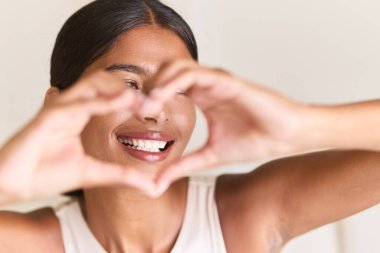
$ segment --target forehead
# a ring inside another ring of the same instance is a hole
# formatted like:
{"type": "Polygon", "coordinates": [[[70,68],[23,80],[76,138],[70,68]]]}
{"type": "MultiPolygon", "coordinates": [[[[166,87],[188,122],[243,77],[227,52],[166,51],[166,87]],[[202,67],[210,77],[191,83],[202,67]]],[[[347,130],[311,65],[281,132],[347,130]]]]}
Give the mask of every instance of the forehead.
{"type": "Polygon", "coordinates": [[[153,26],[146,26],[144,27],[136,28],[126,33],[120,37],[109,52],[98,60],[96,64],[99,68],[106,68],[109,66],[116,64],[128,64],[140,66],[147,70],[149,72],[154,73],[159,67],[163,63],[170,60],[179,59],[191,59],[191,55],[188,50],[185,44],[176,33],[170,30],[153,26]]]}

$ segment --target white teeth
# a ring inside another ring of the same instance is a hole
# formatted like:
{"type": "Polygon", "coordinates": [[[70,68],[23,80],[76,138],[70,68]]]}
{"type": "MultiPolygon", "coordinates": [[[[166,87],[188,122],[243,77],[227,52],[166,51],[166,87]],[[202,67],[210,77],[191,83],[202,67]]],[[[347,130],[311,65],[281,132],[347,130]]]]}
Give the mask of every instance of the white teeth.
{"type": "Polygon", "coordinates": [[[158,144],[158,148],[162,149],[166,146],[167,142],[159,141],[156,143],[158,144]]]}
{"type": "Polygon", "coordinates": [[[144,147],[148,149],[151,149],[152,147],[153,146],[151,141],[145,141],[144,143],[144,147]]]}
{"type": "Polygon", "coordinates": [[[144,151],[149,152],[161,152],[160,149],[164,149],[167,143],[168,142],[162,141],[149,140],[139,139],[130,139],[126,137],[120,137],[122,136],[118,137],[118,141],[124,144],[124,145],[128,145],[130,148],[144,151]]]}

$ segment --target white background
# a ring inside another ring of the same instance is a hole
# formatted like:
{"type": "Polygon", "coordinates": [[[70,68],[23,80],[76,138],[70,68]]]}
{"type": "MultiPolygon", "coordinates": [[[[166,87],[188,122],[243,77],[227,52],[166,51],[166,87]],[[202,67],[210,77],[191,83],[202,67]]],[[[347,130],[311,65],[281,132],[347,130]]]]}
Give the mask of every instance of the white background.
{"type": "MultiPolygon", "coordinates": [[[[225,68],[243,77],[276,89],[298,100],[313,103],[336,103],[364,99],[377,98],[380,91],[379,83],[380,79],[380,2],[375,0],[321,0],[315,1],[293,0],[190,0],[167,0],[166,2],[184,16],[195,32],[200,48],[200,61],[205,64],[225,68]]],[[[4,142],[36,112],[41,105],[44,92],[49,87],[49,61],[55,38],[62,24],[75,11],[89,0],[58,0],[10,1],[0,0],[0,118],[0,143],[4,142]]],[[[284,253],[371,253],[380,252],[380,244],[378,239],[380,220],[380,208],[376,207],[338,223],[321,228],[295,240],[285,247],[284,253]]],[[[37,205],[58,201],[54,198],[45,202],[29,203],[12,207],[14,209],[29,210],[37,205]]],[[[197,129],[191,147],[197,146],[204,135],[202,124],[197,129]]],[[[242,171],[248,168],[235,166],[229,169],[235,171],[242,171]]]]}

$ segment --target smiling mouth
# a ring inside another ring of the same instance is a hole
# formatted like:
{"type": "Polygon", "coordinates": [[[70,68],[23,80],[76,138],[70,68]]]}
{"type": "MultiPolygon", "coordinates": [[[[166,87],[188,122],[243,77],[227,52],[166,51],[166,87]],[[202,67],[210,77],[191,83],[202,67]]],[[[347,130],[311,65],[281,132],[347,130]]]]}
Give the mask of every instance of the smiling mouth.
{"type": "Polygon", "coordinates": [[[175,145],[177,139],[170,135],[166,134],[162,132],[152,131],[147,131],[145,132],[121,132],[116,134],[117,140],[124,151],[130,156],[138,160],[148,162],[161,162],[167,159],[172,150],[175,145]]]}
{"type": "Polygon", "coordinates": [[[125,136],[118,136],[117,138],[119,142],[129,149],[152,153],[161,153],[166,151],[170,148],[169,147],[173,145],[175,141],[166,141],[152,140],[133,138],[125,136]]]}

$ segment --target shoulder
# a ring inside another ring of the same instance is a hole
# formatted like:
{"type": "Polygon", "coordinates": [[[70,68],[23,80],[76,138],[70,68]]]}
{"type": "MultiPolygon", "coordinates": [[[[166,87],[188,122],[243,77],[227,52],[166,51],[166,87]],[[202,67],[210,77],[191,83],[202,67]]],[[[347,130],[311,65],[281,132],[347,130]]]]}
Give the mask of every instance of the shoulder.
{"type": "Polygon", "coordinates": [[[14,252],[35,252],[64,253],[59,222],[51,208],[45,208],[27,213],[20,213],[5,211],[0,211],[0,242],[2,246],[2,251],[11,253],[14,252]]]}

